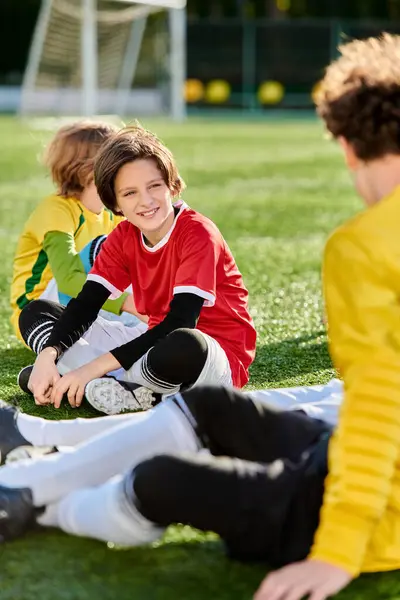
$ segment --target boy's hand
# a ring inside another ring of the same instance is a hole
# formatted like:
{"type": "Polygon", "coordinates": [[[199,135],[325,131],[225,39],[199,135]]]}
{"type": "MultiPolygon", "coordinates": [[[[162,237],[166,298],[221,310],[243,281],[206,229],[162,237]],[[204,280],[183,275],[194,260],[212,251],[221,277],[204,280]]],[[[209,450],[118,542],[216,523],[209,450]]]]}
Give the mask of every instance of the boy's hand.
{"type": "Polygon", "coordinates": [[[57,355],[57,351],[53,348],[45,348],[37,357],[30,377],[28,386],[33,395],[37,405],[46,405],[51,403],[51,390],[60,378],[55,362],[57,355]]]}
{"type": "Polygon", "coordinates": [[[91,362],[89,365],[85,365],[75,370],[68,373],[59,379],[59,381],[53,386],[51,398],[55,408],[59,408],[61,404],[64,394],[67,393],[69,403],[73,408],[77,408],[81,405],[83,398],[86,384],[94,378],[91,367],[91,362]]]}
{"type": "Polygon", "coordinates": [[[69,402],[72,408],[76,408],[80,406],[84,397],[85,388],[87,384],[94,379],[104,376],[108,372],[121,368],[120,364],[110,352],[101,356],[77,369],[68,373],[58,380],[52,389],[51,400],[55,408],[59,408],[61,404],[64,394],[67,393],[69,402]]]}
{"type": "Polygon", "coordinates": [[[307,598],[310,600],[323,600],[337,593],[350,583],[352,576],[346,571],[340,568],[321,561],[309,559],[301,562],[294,563],[274,572],[268,574],[261,584],[253,599],[256,600],[300,600],[307,598]]]}

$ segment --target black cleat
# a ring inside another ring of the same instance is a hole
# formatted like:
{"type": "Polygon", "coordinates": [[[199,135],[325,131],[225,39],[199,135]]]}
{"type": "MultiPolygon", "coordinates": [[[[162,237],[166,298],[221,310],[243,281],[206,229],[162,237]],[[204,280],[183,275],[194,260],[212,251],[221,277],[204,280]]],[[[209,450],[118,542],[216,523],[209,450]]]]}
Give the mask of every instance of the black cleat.
{"type": "MultiPolygon", "coordinates": [[[[33,395],[31,391],[28,386],[30,376],[33,369],[33,365],[28,365],[22,369],[19,373],[17,377],[17,382],[21,390],[26,393],[32,396],[33,395]]],[[[63,401],[68,402],[68,395],[66,392],[63,396],[63,401]]]]}
{"type": "Polygon", "coordinates": [[[17,423],[18,410],[14,407],[0,400],[0,465],[5,463],[7,455],[14,450],[22,446],[31,446],[31,443],[29,442],[23,437],[18,428],[17,423]]]}
{"type": "Polygon", "coordinates": [[[32,395],[32,392],[29,390],[28,385],[30,376],[33,369],[33,365],[29,365],[29,366],[24,367],[19,373],[17,377],[17,382],[22,391],[28,394],[32,395]]]}
{"type": "Polygon", "coordinates": [[[38,511],[33,504],[31,489],[25,488],[12,488],[0,486],[0,543],[20,537],[29,529],[35,525],[35,517],[38,511]]]}

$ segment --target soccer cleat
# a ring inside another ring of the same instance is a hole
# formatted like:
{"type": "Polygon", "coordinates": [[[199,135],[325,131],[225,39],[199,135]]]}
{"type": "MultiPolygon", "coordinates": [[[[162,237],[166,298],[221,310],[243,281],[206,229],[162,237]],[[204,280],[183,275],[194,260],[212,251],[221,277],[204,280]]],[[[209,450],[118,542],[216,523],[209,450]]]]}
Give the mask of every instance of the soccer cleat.
{"type": "Polygon", "coordinates": [[[149,389],[142,386],[137,386],[124,382],[120,382],[111,377],[96,378],[87,384],[85,390],[85,396],[87,400],[97,411],[110,415],[145,410],[153,407],[157,400],[156,394],[149,389]]]}
{"type": "Polygon", "coordinates": [[[22,391],[23,391],[28,394],[32,395],[32,393],[29,389],[28,387],[29,379],[33,369],[33,365],[29,365],[29,366],[24,367],[19,373],[17,377],[17,382],[22,391]]]}
{"type": "Polygon", "coordinates": [[[0,464],[4,464],[8,454],[17,448],[31,446],[31,444],[23,437],[18,428],[17,423],[18,410],[5,402],[0,401],[0,464]]]}
{"type": "MultiPolygon", "coordinates": [[[[33,395],[31,391],[28,386],[29,380],[33,368],[33,364],[23,368],[19,373],[17,377],[17,382],[21,390],[26,393],[32,396],[33,395]]],[[[63,401],[68,403],[68,395],[66,392],[63,396],[63,401]]]]}
{"type": "Polygon", "coordinates": [[[11,488],[0,486],[0,543],[17,538],[24,534],[27,530],[35,524],[35,518],[37,511],[33,504],[31,489],[25,488],[11,488]]]}

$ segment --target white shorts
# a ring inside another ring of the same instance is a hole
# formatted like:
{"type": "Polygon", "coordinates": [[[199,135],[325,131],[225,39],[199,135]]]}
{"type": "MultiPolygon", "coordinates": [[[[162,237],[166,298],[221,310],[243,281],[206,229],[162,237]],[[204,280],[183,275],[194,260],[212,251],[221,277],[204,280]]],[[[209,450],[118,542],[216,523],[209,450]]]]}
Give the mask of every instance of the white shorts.
{"type": "MultiPolygon", "coordinates": [[[[111,350],[135,339],[147,330],[147,324],[141,323],[135,327],[126,327],[123,323],[116,321],[109,321],[99,316],[85,334],[68,350],[64,354],[58,363],[58,370],[62,375],[83,365],[111,350]]],[[[195,386],[209,384],[232,386],[232,379],[230,365],[225,352],[217,341],[207,334],[197,330],[205,339],[208,349],[206,362],[195,386]]],[[[118,379],[132,382],[149,387],[148,382],[141,377],[141,357],[129,370],[119,369],[110,373],[118,379]]]]}
{"type": "Polygon", "coordinates": [[[96,320],[80,339],[69,349],[63,354],[57,365],[59,372],[63,375],[68,372],[76,369],[86,364],[117,347],[129,342],[138,337],[147,330],[148,326],[144,323],[140,323],[135,327],[128,327],[119,321],[110,321],[99,315],[96,320]]]}
{"type": "Polygon", "coordinates": [[[197,330],[204,338],[207,343],[208,350],[206,362],[200,375],[193,387],[207,384],[218,385],[232,386],[232,376],[229,361],[225,352],[219,343],[209,335],[197,330]]]}

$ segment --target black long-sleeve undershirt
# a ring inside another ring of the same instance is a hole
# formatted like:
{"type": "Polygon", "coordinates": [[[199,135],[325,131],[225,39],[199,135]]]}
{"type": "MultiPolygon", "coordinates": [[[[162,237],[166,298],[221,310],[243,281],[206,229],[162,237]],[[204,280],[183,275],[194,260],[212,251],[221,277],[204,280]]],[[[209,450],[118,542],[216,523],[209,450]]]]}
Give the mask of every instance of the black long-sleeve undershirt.
{"type": "Polygon", "coordinates": [[[59,319],[55,324],[49,338],[44,347],[52,347],[56,348],[59,356],[83,336],[96,319],[100,310],[104,303],[112,293],[100,283],[91,281],[87,281],[76,298],[72,298],[59,319]]]}
{"type": "MultiPolygon", "coordinates": [[[[163,321],[137,338],[110,351],[126,371],[152,347],[160,340],[176,329],[183,328],[195,328],[205,299],[194,294],[182,293],[174,296],[170,304],[170,310],[163,321]]],[[[98,282],[87,281],[76,298],[71,300],[60,318],[55,325],[45,347],[55,347],[59,355],[72,346],[88,329],[92,325],[104,303],[110,295],[110,291],[98,282]]]]}
{"type": "Polygon", "coordinates": [[[181,293],[174,296],[170,304],[170,311],[162,322],[147,331],[137,338],[111,351],[111,352],[125,370],[127,370],[160,340],[176,329],[185,328],[195,329],[204,301],[204,299],[194,294],[186,293],[181,293]]]}

